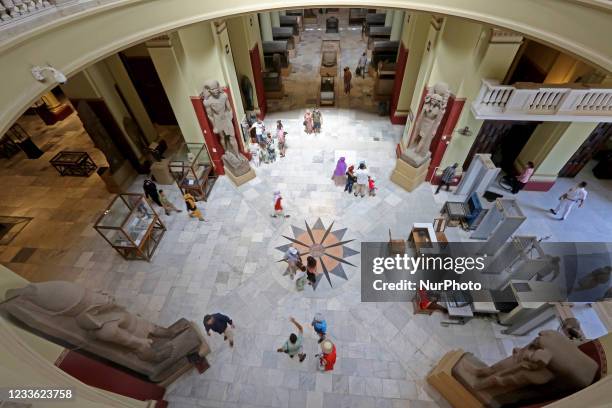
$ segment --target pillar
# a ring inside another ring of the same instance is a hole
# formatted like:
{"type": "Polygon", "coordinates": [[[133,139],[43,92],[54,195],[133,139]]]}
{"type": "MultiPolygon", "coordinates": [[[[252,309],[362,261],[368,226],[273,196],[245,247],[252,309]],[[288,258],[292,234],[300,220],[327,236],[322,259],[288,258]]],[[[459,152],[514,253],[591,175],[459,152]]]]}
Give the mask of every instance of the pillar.
{"type": "MultiPolygon", "coordinates": [[[[523,38],[520,34],[494,29],[489,29],[485,27],[480,35],[478,44],[464,72],[464,77],[458,92],[458,97],[463,98],[467,107],[477,98],[482,84],[482,79],[492,79],[502,81],[510,68],[517,53],[521,47],[523,38]]],[[[467,127],[470,131],[471,135],[459,135],[453,132],[448,140],[449,144],[440,166],[442,168],[455,163],[463,164],[481,128],[483,121],[475,118],[470,109],[466,108],[462,111],[455,128],[459,129],[467,127]]]]}
{"type": "Polygon", "coordinates": [[[273,11],[268,14],[270,14],[271,24],[272,27],[280,27],[280,15],[278,11],[273,11]]]}
{"type": "Polygon", "coordinates": [[[253,23],[256,18],[256,14],[231,18],[226,20],[228,33],[237,76],[239,81],[244,75],[248,78],[252,85],[253,92],[252,99],[254,110],[261,115],[265,115],[266,106],[265,95],[263,91],[263,79],[260,67],[256,69],[253,65],[252,57],[256,54],[256,58],[259,58],[259,50],[261,50],[261,39],[258,25],[255,27],[253,23]]]}
{"type": "Polygon", "coordinates": [[[104,59],[87,68],[61,86],[63,91],[71,101],[88,100],[104,105],[111,117],[105,120],[113,120],[112,128],[117,132],[114,136],[122,140],[123,144],[117,146],[135,169],[141,169],[141,165],[146,159],[144,149],[147,145],[145,140],[141,139],[139,135],[135,134],[127,128],[125,118],[134,118],[125,103],[123,96],[118,91],[118,86],[104,59]]]}
{"type": "Polygon", "coordinates": [[[149,143],[156,141],[159,136],[148,114],[142,101],[139,96],[125,67],[118,54],[114,54],[104,60],[120,91],[127,108],[140,128],[144,136],[149,143]]]}
{"type": "Polygon", "coordinates": [[[395,10],[393,16],[393,20],[390,41],[399,41],[401,36],[403,27],[404,19],[404,11],[400,10],[395,10]]]}
{"type": "Polygon", "coordinates": [[[280,15],[285,16],[286,14],[286,10],[280,10],[279,13],[280,15]]]}
{"type": "Polygon", "coordinates": [[[394,10],[388,9],[386,11],[384,27],[391,27],[393,23],[394,10]]]}
{"type": "Polygon", "coordinates": [[[266,12],[258,12],[259,18],[259,22],[261,34],[262,41],[271,41],[273,40],[271,20],[270,13],[266,12]]]}
{"type": "Polygon", "coordinates": [[[515,161],[515,167],[520,171],[525,168],[528,161],[533,161],[535,165],[535,171],[525,190],[547,191],[553,186],[559,172],[576,151],[590,135],[599,123],[577,122],[544,122],[537,127],[515,161]]]}

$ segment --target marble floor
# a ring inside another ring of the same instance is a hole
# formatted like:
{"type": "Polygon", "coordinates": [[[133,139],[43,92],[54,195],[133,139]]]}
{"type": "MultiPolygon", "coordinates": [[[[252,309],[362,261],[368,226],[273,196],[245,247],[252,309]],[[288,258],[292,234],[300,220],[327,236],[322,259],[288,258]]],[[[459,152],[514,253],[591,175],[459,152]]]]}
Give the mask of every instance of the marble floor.
{"type": "MultiPolygon", "coordinates": [[[[510,354],[513,347],[525,345],[536,334],[520,337],[501,335],[501,327],[491,318],[475,318],[462,325],[440,326],[447,317],[437,312],[430,316],[414,315],[410,303],[361,303],[359,255],[349,259],[356,267],[344,266],[348,280],[332,288],[325,284],[298,293],[284,271],[277,248],[287,242],[283,235],[292,236],[292,226],[304,227],[305,220],[312,226],[320,217],[325,227],[334,221],[334,230],[347,228],[343,238],[356,240],[346,245],[357,251],[361,241],[388,241],[388,228],[405,237],[414,222],[431,222],[448,197],[446,191],[434,196],[434,188],[427,183],[408,193],[388,180],[395,163],[395,147],[403,130],[373,113],[342,107],[323,110],[323,133],[306,136],[302,131],[300,107],[272,113],[265,118],[268,127],[281,118],[288,132],[286,157],[255,168],[257,178],[237,188],[224,176],[218,180],[207,203],[199,203],[209,222],[198,222],[184,214],[160,215],[168,230],[151,262],[123,260],[92,228],[95,220],[112,198],[97,175],[88,178],[60,177],[47,161],[59,149],[74,145],[91,152],[98,164],[101,157],[73,118],[51,128],[30,123],[34,140],[46,151],[39,160],[26,160],[21,153],[11,160],[0,160],[0,215],[34,217],[10,245],[0,246],[0,263],[32,281],[67,279],[114,294],[120,304],[164,326],[183,316],[200,324],[204,314],[219,311],[234,318],[236,343],[232,350],[217,334],[208,338],[212,351],[208,358],[212,367],[202,375],[189,373],[170,386],[166,397],[172,408],[215,407],[386,407],[448,407],[424,381],[425,375],[446,351],[463,348],[490,364],[510,354]],[[379,189],[376,197],[359,198],[342,192],[330,179],[338,156],[346,156],[351,164],[365,159],[379,189]],[[332,373],[319,373],[316,369],[317,336],[308,324],[317,311],[328,319],[329,335],[338,348],[338,361],[332,373]],[[302,364],[276,352],[292,331],[291,315],[305,326],[304,344],[307,357],[302,364]],[[281,190],[289,218],[271,218],[273,191],[281,190]]],[[[550,192],[522,192],[515,196],[528,217],[518,233],[552,237],[550,241],[610,241],[612,182],[594,179],[588,167],[575,179],[560,179],[550,192]],[[546,212],[562,192],[579,180],[589,180],[589,200],[565,222],[556,221],[546,212]]],[[[177,206],[182,206],[177,187],[161,186],[177,206]]],[[[464,241],[469,238],[458,228],[447,229],[449,239],[464,241]]],[[[142,177],[129,190],[141,193],[142,177]]],[[[594,320],[592,331],[601,330],[594,320]]]]}

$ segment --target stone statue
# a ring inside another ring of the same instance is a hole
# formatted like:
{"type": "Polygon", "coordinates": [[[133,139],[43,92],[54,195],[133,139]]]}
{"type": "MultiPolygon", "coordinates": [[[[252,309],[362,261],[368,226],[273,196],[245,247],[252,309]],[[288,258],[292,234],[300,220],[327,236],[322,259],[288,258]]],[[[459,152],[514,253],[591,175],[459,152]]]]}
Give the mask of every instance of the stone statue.
{"type": "Polygon", "coordinates": [[[95,292],[73,283],[64,281],[51,281],[40,283],[33,283],[19,289],[11,289],[6,292],[6,300],[0,307],[16,318],[39,332],[69,343],[75,346],[148,376],[154,382],[163,381],[183,368],[187,360],[186,356],[195,353],[201,358],[207,353],[208,347],[196,327],[185,319],[180,319],[168,328],[161,327],[127,311],[123,307],[116,304],[114,297],[102,292],[95,292]]]}
{"type": "Polygon", "coordinates": [[[491,366],[487,366],[469,353],[464,354],[452,370],[452,376],[459,381],[477,398],[487,407],[496,407],[523,402],[529,402],[559,398],[588,386],[593,382],[599,365],[584,353],[570,340],[559,332],[547,330],[540,332],[538,337],[521,349],[514,349],[512,355],[491,366]]]}
{"type": "Polygon", "coordinates": [[[410,142],[402,158],[413,166],[418,167],[430,158],[431,154],[429,150],[431,142],[437,131],[439,125],[444,115],[450,93],[448,85],[444,83],[438,83],[427,90],[423,106],[415,126],[414,136],[410,142]]]}
{"type": "Polygon", "coordinates": [[[232,173],[237,176],[244,174],[250,169],[248,162],[241,154],[239,150],[235,135],[233,119],[233,112],[228,97],[221,88],[218,81],[214,80],[210,80],[205,82],[202,94],[204,106],[208,117],[213,127],[213,132],[219,136],[225,150],[225,152],[222,158],[224,165],[227,165],[232,173]],[[243,171],[246,165],[247,170],[243,171]]]}

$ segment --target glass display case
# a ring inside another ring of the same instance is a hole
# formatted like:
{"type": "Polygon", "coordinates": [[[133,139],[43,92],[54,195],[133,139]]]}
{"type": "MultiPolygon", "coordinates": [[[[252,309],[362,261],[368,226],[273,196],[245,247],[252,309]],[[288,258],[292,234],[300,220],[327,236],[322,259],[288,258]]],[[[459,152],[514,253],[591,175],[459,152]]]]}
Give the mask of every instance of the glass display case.
{"type": "Polygon", "coordinates": [[[117,196],[98,219],[94,227],[113,248],[128,260],[150,260],[154,253],[166,230],[164,225],[145,197],[141,194],[125,193],[117,196]]]}
{"type": "Polygon", "coordinates": [[[198,200],[206,201],[209,193],[216,179],[207,151],[203,143],[186,143],[177,150],[169,164],[169,169],[183,195],[186,193],[190,193],[198,200]]]}

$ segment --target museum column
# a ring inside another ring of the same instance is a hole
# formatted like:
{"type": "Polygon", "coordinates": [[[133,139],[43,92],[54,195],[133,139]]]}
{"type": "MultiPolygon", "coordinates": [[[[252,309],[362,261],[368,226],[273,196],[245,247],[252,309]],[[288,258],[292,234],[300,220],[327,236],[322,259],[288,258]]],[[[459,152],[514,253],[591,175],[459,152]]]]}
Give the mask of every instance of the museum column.
{"type": "MultiPolygon", "coordinates": [[[[463,99],[467,107],[478,97],[482,84],[482,79],[503,80],[511,66],[515,57],[521,46],[524,37],[517,33],[495,29],[484,28],[480,38],[479,43],[464,73],[464,77],[458,92],[458,97],[463,99]]],[[[461,134],[451,132],[448,136],[446,142],[450,143],[439,166],[442,169],[454,163],[463,164],[477,136],[484,121],[475,118],[471,110],[466,108],[462,112],[456,124],[455,129],[463,129],[461,134]]]]}
{"type": "Polygon", "coordinates": [[[231,18],[226,20],[228,33],[237,76],[239,78],[244,107],[246,111],[255,111],[259,117],[264,118],[267,106],[263,84],[263,80],[260,51],[261,49],[261,39],[256,14],[241,16],[231,18]],[[249,78],[246,83],[244,77],[249,78]]]}
{"type": "Polygon", "coordinates": [[[386,9],[385,13],[385,21],[384,26],[387,27],[391,27],[393,23],[394,11],[395,10],[390,9],[386,9]]]}
{"type": "Polygon", "coordinates": [[[280,15],[278,11],[273,11],[268,14],[270,14],[271,24],[272,27],[280,27],[280,15]]]}
{"type": "Polygon", "coordinates": [[[272,27],[270,13],[268,12],[259,12],[258,15],[262,41],[273,41],[272,27]]]}
{"type": "Polygon", "coordinates": [[[580,122],[545,122],[538,125],[521,151],[515,162],[515,166],[519,172],[525,168],[528,161],[535,162],[535,171],[529,183],[525,186],[525,190],[540,191],[548,191],[554,184],[560,171],[572,156],[598,125],[598,123],[580,122]]]}
{"type": "Polygon", "coordinates": [[[401,36],[403,27],[404,19],[404,11],[400,10],[395,10],[393,16],[392,27],[391,31],[390,40],[393,41],[399,41],[401,36]]]}
{"type": "Polygon", "coordinates": [[[398,65],[396,65],[396,74],[390,108],[390,121],[395,124],[405,124],[409,116],[413,118],[420,102],[423,85],[427,79],[431,69],[431,62],[436,41],[440,29],[439,24],[432,24],[432,15],[424,13],[411,13],[403,24],[402,34],[400,40],[400,49],[398,57],[398,65]],[[410,108],[414,98],[417,106],[410,108]],[[419,88],[417,92],[414,91],[419,88]]]}

